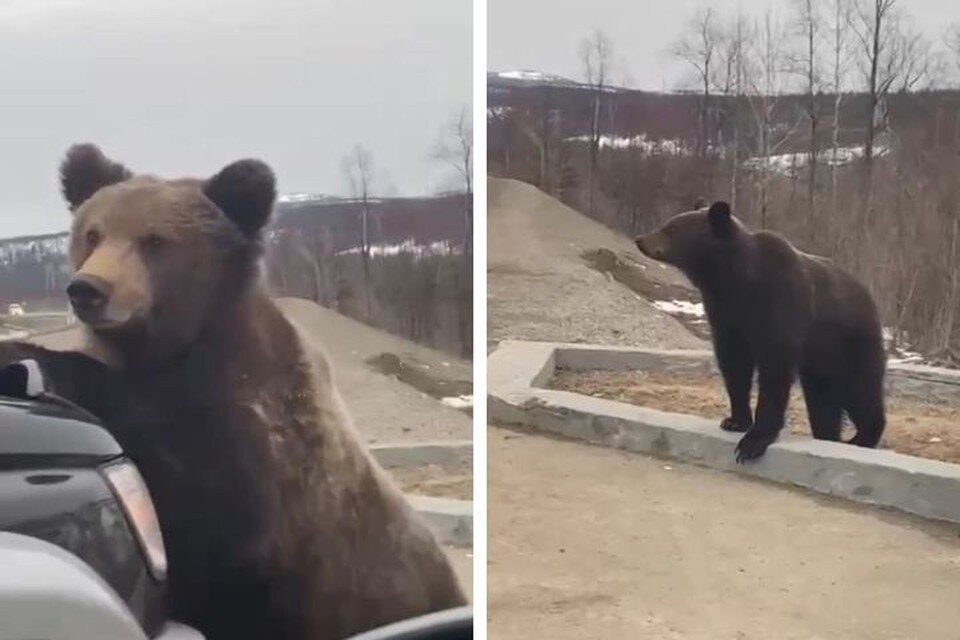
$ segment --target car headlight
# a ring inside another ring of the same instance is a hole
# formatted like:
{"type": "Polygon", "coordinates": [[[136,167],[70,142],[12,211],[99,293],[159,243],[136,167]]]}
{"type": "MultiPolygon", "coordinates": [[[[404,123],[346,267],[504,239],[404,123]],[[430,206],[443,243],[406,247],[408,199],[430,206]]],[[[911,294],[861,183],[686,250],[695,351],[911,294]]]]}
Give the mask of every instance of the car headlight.
{"type": "Polygon", "coordinates": [[[135,465],[126,459],[100,467],[102,472],[112,489],[133,529],[138,542],[147,560],[148,569],[156,580],[165,580],[167,572],[167,559],[159,522],[154,506],[146,485],[135,465]]]}

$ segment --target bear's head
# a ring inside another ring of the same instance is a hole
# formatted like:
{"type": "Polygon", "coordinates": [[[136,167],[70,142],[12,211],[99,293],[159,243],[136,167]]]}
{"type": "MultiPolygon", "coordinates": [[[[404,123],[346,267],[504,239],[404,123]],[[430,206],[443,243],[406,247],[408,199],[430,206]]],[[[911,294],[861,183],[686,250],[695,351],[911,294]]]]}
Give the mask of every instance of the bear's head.
{"type": "Polygon", "coordinates": [[[739,242],[746,230],[734,216],[728,203],[719,200],[707,208],[704,201],[698,200],[694,210],[676,215],[654,232],[635,238],[635,244],[643,254],[653,259],[675,266],[696,283],[709,275],[718,265],[730,259],[739,246],[739,242]]]}
{"type": "Polygon", "coordinates": [[[240,160],[229,165],[210,178],[165,180],[150,176],[132,174],[126,167],[105,157],[96,146],[87,144],[71,146],[61,166],[62,191],[73,213],[70,254],[74,275],[66,291],[78,319],[97,337],[132,357],[155,359],[175,355],[218,319],[229,317],[232,303],[243,298],[257,280],[262,230],[270,216],[276,195],[275,178],[270,168],[258,160],[240,160]]]}

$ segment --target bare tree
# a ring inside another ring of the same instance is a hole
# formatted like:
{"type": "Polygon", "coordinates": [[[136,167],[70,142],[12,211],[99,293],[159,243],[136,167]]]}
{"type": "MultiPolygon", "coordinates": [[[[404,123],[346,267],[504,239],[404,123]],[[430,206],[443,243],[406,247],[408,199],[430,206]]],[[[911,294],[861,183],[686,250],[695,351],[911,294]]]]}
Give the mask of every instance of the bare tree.
{"type": "Polygon", "coordinates": [[[374,175],[374,166],[372,154],[361,144],[357,144],[352,152],[343,159],[342,164],[343,170],[348,180],[352,196],[361,202],[361,254],[364,278],[365,300],[365,316],[369,320],[371,313],[370,245],[369,231],[370,219],[370,200],[373,187],[374,175]]]}
{"type": "Polygon", "coordinates": [[[580,48],[580,56],[586,82],[591,88],[593,98],[591,120],[589,158],[590,162],[588,182],[588,198],[587,213],[593,216],[595,203],[596,185],[596,177],[601,135],[601,116],[602,100],[605,92],[610,71],[612,52],[612,45],[604,32],[598,29],[589,37],[582,41],[580,48]]]}
{"type": "Polygon", "coordinates": [[[851,16],[851,0],[832,0],[832,22],[830,26],[830,32],[832,60],[832,78],[833,106],[831,140],[831,213],[836,216],[838,212],[838,188],[840,116],[846,78],[846,72],[848,57],[848,32],[851,16]]]}
{"type": "Polygon", "coordinates": [[[796,24],[803,43],[798,69],[804,78],[805,90],[805,107],[808,124],[809,143],[807,165],[808,173],[807,196],[807,217],[808,237],[811,245],[815,242],[816,219],[816,184],[818,161],[818,141],[819,107],[817,98],[820,88],[819,58],[817,48],[819,42],[820,18],[818,11],[818,2],[814,0],[795,0],[796,24]]]}
{"type": "Polygon", "coordinates": [[[706,158],[710,140],[709,122],[711,91],[711,84],[714,83],[716,71],[713,67],[718,47],[719,35],[716,15],[710,6],[698,10],[687,23],[686,32],[672,47],[673,55],[693,67],[697,75],[698,82],[702,88],[699,115],[700,132],[697,147],[698,156],[702,159],[706,158]]]}
{"type": "Polygon", "coordinates": [[[874,144],[877,127],[878,109],[895,79],[892,66],[893,58],[889,53],[892,45],[889,41],[890,28],[888,26],[892,19],[896,0],[859,0],[852,15],[851,26],[862,48],[861,65],[866,75],[868,106],[865,122],[865,135],[863,159],[869,168],[874,155],[874,144]],[[887,68],[887,74],[882,74],[883,68],[887,68]]]}
{"type": "Polygon", "coordinates": [[[738,10],[732,21],[719,33],[720,49],[720,80],[716,84],[717,88],[724,96],[733,97],[732,103],[728,102],[729,108],[730,126],[732,131],[731,150],[730,195],[729,195],[731,207],[736,211],[739,186],[739,173],[741,148],[740,111],[745,93],[745,62],[747,42],[750,30],[742,10],[738,10]]]}
{"type": "Polygon", "coordinates": [[[752,113],[756,132],[758,164],[756,168],[757,184],[760,202],[760,227],[766,229],[769,204],[769,186],[771,170],[771,158],[795,133],[800,121],[786,127],[775,123],[774,112],[784,92],[788,63],[784,46],[787,39],[786,30],[781,22],[768,10],[755,29],[748,65],[747,82],[750,109],[752,113]]]}
{"type": "Polygon", "coordinates": [[[472,252],[472,213],[473,191],[472,183],[473,161],[473,130],[471,116],[468,110],[465,106],[458,113],[448,124],[444,129],[433,154],[434,158],[448,163],[457,173],[462,182],[464,195],[463,215],[464,225],[462,240],[462,248],[465,255],[470,256],[472,252]]]}
{"type": "MultiPolygon", "coordinates": [[[[472,121],[468,109],[464,106],[446,127],[434,153],[435,157],[448,163],[455,169],[462,181],[464,194],[463,207],[464,226],[461,246],[463,257],[463,267],[461,273],[468,282],[458,282],[458,290],[463,288],[472,290],[472,231],[473,189],[472,182],[473,160],[473,134],[472,121]]],[[[457,309],[461,345],[465,353],[472,354],[472,296],[464,296],[458,300],[457,309]]]]}
{"type": "Polygon", "coordinates": [[[892,92],[907,92],[913,90],[929,77],[933,62],[932,49],[929,41],[909,24],[898,10],[897,0],[858,0],[852,13],[851,26],[861,47],[860,65],[865,77],[868,96],[868,112],[865,119],[865,138],[864,161],[870,165],[875,155],[875,137],[886,124],[884,111],[887,97],[892,92]]]}
{"type": "Polygon", "coordinates": [[[864,122],[865,135],[863,156],[864,168],[859,224],[860,231],[869,237],[870,231],[869,221],[873,216],[873,166],[876,153],[876,139],[878,134],[886,132],[889,125],[887,110],[888,98],[891,92],[906,92],[912,90],[928,77],[932,61],[930,44],[919,31],[914,30],[898,10],[897,0],[857,0],[852,11],[851,27],[859,44],[859,67],[865,78],[868,106],[864,122]]]}
{"type": "Polygon", "coordinates": [[[945,35],[945,44],[950,57],[953,69],[952,70],[955,75],[955,80],[960,80],[960,23],[952,23],[947,29],[945,35]]]}
{"type": "Polygon", "coordinates": [[[335,285],[337,275],[333,250],[333,241],[328,227],[304,228],[296,237],[298,241],[295,250],[308,265],[314,292],[314,299],[318,304],[337,310],[337,303],[335,285]]]}

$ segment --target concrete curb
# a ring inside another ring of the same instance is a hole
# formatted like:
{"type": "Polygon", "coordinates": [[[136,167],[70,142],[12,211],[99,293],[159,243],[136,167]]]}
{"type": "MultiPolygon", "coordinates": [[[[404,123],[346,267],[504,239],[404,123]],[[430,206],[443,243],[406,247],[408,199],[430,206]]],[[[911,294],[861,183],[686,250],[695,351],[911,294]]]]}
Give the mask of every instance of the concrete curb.
{"type": "Polygon", "coordinates": [[[470,548],[473,543],[472,512],[472,501],[468,501],[411,494],[407,494],[407,498],[416,511],[424,518],[441,543],[463,548],[470,548]]]}
{"type": "Polygon", "coordinates": [[[379,464],[386,469],[416,467],[430,465],[436,465],[447,466],[472,462],[473,456],[473,442],[468,440],[410,443],[390,443],[370,445],[369,450],[379,464]]]}
{"type": "MultiPolygon", "coordinates": [[[[558,367],[577,369],[713,370],[712,354],[701,351],[677,351],[568,344],[503,341],[488,360],[488,412],[491,419],[606,447],[663,457],[793,485],[858,502],[893,508],[928,518],[960,523],[960,466],[886,451],[872,450],[784,434],[760,461],[741,466],[734,463],[734,447],[740,436],[720,431],[715,421],[687,415],[668,413],[608,400],[543,388],[558,367]]],[[[890,366],[889,382],[894,393],[948,402],[960,402],[960,372],[932,367],[894,364],[890,366]]]]}

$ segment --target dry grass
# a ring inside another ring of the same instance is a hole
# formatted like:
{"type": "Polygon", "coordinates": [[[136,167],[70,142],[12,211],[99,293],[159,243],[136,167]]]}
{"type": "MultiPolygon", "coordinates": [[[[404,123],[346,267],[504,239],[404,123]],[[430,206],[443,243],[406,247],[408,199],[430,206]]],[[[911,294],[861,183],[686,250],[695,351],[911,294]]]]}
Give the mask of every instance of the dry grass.
{"type": "Polygon", "coordinates": [[[405,493],[464,500],[472,500],[472,474],[469,465],[448,466],[429,465],[420,467],[390,469],[391,474],[398,482],[405,493]]]}
{"type": "MultiPolygon", "coordinates": [[[[561,372],[552,381],[552,388],[614,400],[670,412],[691,414],[716,419],[718,423],[729,411],[726,393],[720,377],[632,372],[593,371],[589,372],[561,372]]],[[[960,408],[940,405],[926,404],[894,397],[887,400],[887,425],[884,436],[884,445],[900,453],[937,460],[960,463],[960,408]]],[[[788,413],[788,423],[791,433],[810,434],[804,402],[799,388],[794,386],[788,413]]],[[[844,439],[852,435],[852,426],[846,425],[844,439]]]]}

